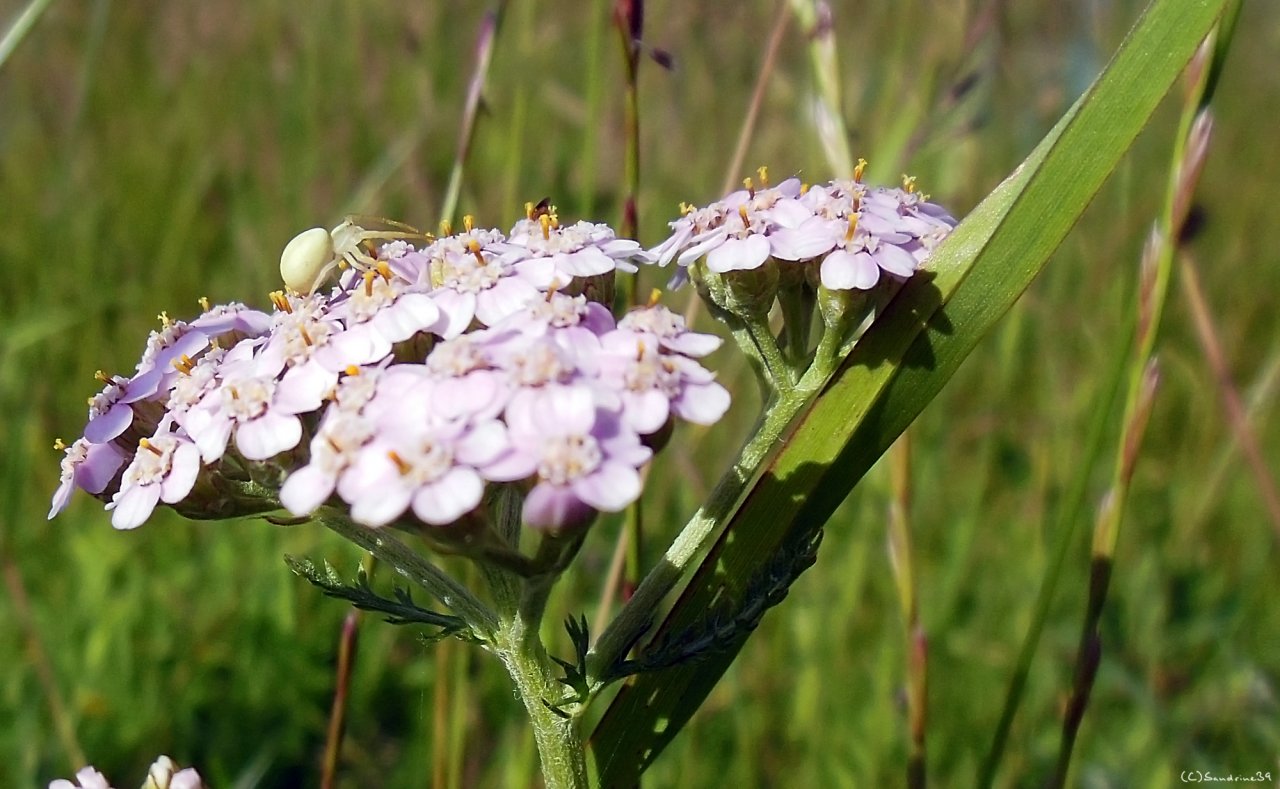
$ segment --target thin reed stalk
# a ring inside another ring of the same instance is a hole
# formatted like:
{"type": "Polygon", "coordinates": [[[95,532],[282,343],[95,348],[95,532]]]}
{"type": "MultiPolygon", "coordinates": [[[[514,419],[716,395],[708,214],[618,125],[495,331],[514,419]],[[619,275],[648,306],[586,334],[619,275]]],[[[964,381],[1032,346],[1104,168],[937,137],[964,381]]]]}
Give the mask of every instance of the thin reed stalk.
{"type": "Polygon", "coordinates": [[[1057,762],[1046,785],[1057,788],[1067,784],[1074,747],[1104,651],[1099,626],[1109,589],[1128,493],[1159,380],[1154,348],[1172,274],[1173,260],[1207,151],[1212,128],[1212,118],[1203,101],[1216,39],[1211,33],[1188,66],[1182,113],[1170,165],[1170,177],[1163,211],[1144,248],[1140,269],[1136,308],[1137,331],[1130,366],[1120,442],[1117,446],[1110,489],[1105,494],[1096,520],[1091,551],[1090,584],[1076,660],[1076,671],[1064,718],[1057,762]]]}
{"type": "Polygon", "coordinates": [[[355,663],[360,625],[362,617],[360,611],[352,610],[344,618],[339,639],[337,661],[335,668],[335,688],[327,731],[322,767],[321,785],[323,789],[332,789],[336,784],[342,744],[344,737],[351,678],[355,663]]]}
{"type": "Polygon", "coordinates": [[[500,0],[485,15],[481,23],[474,48],[475,60],[465,102],[453,164],[440,215],[440,223],[451,223],[455,218],[466,165],[470,155],[485,86],[491,62],[494,45],[504,15],[506,4],[505,0],[500,0]]]}
{"type": "Polygon", "coordinates": [[[1248,467],[1254,478],[1254,482],[1271,522],[1276,538],[1280,540],[1280,498],[1255,432],[1249,425],[1248,413],[1231,375],[1212,315],[1206,302],[1194,261],[1190,253],[1184,251],[1180,257],[1181,291],[1186,300],[1202,351],[1211,370],[1222,401],[1224,412],[1248,467]]]}
{"type": "Polygon", "coordinates": [[[890,472],[892,492],[888,527],[890,563],[894,574],[900,609],[903,616],[908,735],[909,739],[906,785],[912,789],[923,789],[927,784],[926,736],[927,712],[927,641],[919,613],[919,603],[914,574],[910,533],[912,488],[911,481],[911,440],[909,432],[903,434],[890,450],[890,472]]]}

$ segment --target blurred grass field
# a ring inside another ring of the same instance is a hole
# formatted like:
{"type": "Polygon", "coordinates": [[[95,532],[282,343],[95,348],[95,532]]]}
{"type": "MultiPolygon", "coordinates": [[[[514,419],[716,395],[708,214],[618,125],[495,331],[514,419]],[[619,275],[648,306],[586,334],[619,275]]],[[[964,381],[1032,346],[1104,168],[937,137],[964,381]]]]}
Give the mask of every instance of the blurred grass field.
{"type": "MultiPolygon", "coordinates": [[[[286,571],[283,553],[325,557],[351,572],[359,553],[315,527],[280,529],[261,522],[192,523],[163,512],[138,531],[120,534],[87,496],[51,524],[44,519],[59,472],[53,438],[79,435],[95,369],[129,373],[159,312],[189,318],[199,297],[265,306],[282,245],[297,231],[359,211],[434,227],[450,170],[482,7],[478,4],[230,3],[54,2],[0,69],[0,268],[10,285],[0,292],[0,552],[5,583],[0,622],[0,786],[34,786],[73,773],[81,754],[128,786],[158,752],[197,766],[217,787],[314,785],[332,691],[335,644],[345,609],[286,571]]],[[[920,612],[930,643],[929,770],[938,786],[971,785],[988,746],[1054,539],[1058,515],[1126,336],[1141,244],[1163,197],[1176,106],[1167,104],[1040,278],[915,425],[913,520],[920,612]]],[[[1280,587],[1276,532],[1223,416],[1221,397],[1175,280],[1158,347],[1164,376],[1132,491],[1103,629],[1104,658],[1077,747],[1075,778],[1086,786],[1168,786],[1184,770],[1280,776],[1280,587]]],[[[877,468],[830,523],[819,561],[763,624],[705,708],[649,773],[652,787],[900,785],[906,759],[901,618],[885,551],[888,475],[877,468]]],[[[1139,4],[1000,3],[993,28],[967,42],[979,4],[908,1],[880,7],[833,4],[852,149],[871,160],[871,180],[895,182],[904,169],[960,217],[1017,164],[1104,64],[1142,8],[1139,4]]],[[[607,1],[513,3],[502,24],[460,207],[482,224],[509,225],[525,201],[552,195],[563,217],[617,221],[622,198],[622,66],[607,1]]],[[[1215,103],[1216,135],[1197,199],[1205,221],[1191,247],[1231,370],[1270,468],[1280,467],[1280,426],[1273,417],[1280,366],[1280,225],[1268,200],[1280,177],[1274,130],[1280,119],[1280,6],[1246,5],[1215,103]]],[[[449,738],[447,775],[460,785],[530,785],[538,772],[531,735],[497,665],[454,646],[443,663],[409,631],[365,620],[344,753],[344,786],[431,786],[433,743],[449,738]],[[465,731],[440,730],[434,719],[440,681],[465,731]]],[[[642,67],[641,241],[659,241],[680,200],[705,202],[718,196],[775,15],[775,4],[749,0],[731,5],[648,3],[646,40],[674,54],[676,70],[642,67]]],[[[1053,764],[1087,590],[1089,521],[1077,535],[999,775],[1000,786],[1036,785],[1053,764]]],[[[754,387],[726,352],[713,359],[738,398],[730,420],[710,432],[683,429],[650,478],[648,554],[656,557],[727,463],[753,418],[754,387]]],[[[805,109],[811,82],[802,31],[790,29],[769,85],[746,164],[819,181],[829,176],[805,109]]],[[[557,600],[557,611],[593,611],[617,524],[604,522],[557,600]]],[[[1095,503],[1111,469],[1093,469],[1095,503]]],[[[0,25],[24,6],[0,1],[0,25]]]]}

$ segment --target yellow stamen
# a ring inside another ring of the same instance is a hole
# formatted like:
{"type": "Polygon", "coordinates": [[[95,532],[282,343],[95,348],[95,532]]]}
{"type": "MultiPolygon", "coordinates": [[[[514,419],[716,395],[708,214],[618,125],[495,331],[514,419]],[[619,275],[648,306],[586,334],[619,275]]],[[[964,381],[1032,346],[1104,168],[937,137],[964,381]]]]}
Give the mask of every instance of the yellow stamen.
{"type": "Polygon", "coordinates": [[[845,236],[846,242],[852,240],[855,234],[858,223],[858,215],[855,214],[850,216],[848,224],[848,229],[845,236]]]}
{"type": "Polygon", "coordinates": [[[526,201],[524,205],[525,210],[526,214],[526,218],[531,221],[535,218],[534,205],[533,201],[526,201]]]}
{"type": "Polygon", "coordinates": [[[451,223],[447,220],[442,220],[440,223],[440,232],[441,236],[449,236],[453,234],[451,223]]]}
{"type": "Polygon", "coordinates": [[[768,187],[769,183],[768,170],[767,166],[761,166],[756,170],[762,187],[768,187]]]}
{"type": "Polygon", "coordinates": [[[94,378],[101,383],[108,384],[112,382],[109,376],[105,372],[101,370],[97,370],[94,374],[94,378]]]}
{"type": "Polygon", "coordinates": [[[648,307],[652,308],[658,305],[661,297],[661,290],[654,287],[651,291],[648,301],[648,307]]]}
{"type": "Polygon", "coordinates": [[[802,183],[800,189],[800,194],[803,195],[807,193],[811,187],[808,183],[802,183]]]}
{"type": "Polygon", "coordinates": [[[692,213],[696,210],[695,206],[682,200],[679,204],[679,211],[682,216],[686,216],[692,213]]]}
{"type": "Polygon", "coordinates": [[[162,450],[156,447],[145,438],[139,440],[139,448],[147,450],[158,456],[163,455],[162,450]]]}
{"type": "Polygon", "coordinates": [[[750,221],[748,215],[747,210],[745,205],[740,205],[738,210],[739,214],[744,226],[744,228],[748,228],[750,225],[750,221]]]}
{"type": "Polygon", "coordinates": [[[392,278],[392,273],[387,262],[383,260],[379,260],[376,265],[375,268],[377,272],[385,281],[390,282],[392,278]]]}
{"type": "Polygon", "coordinates": [[[188,355],[182,354],[180,358],[172,360],[171,364],[180,373],[189,375],[192,371],[195,363],[188,355]]]}
{"type": "Polygon", "coordinates": [[[543,214],[538,218],[540,223],[544,240],[549,240],[552,222],[552,218],[547,214],[543,214]]]}
{"type": "Polygon", "coordinates": [[[636,359],[638,362],[643,360],[645,355],[646,347],[644,341],[640,340],[637,344],[637,352],[636,359]]]}
{"type": "Polygon", "coordinates": [[[268,294],[270,301],[277,310],[287,313],[292,313],[291,305],[283,291],[274,291],[268,294]]]}
{"type": "Polygon", "coordinates": [[[744,187],[749,193],[751,197],[755,197],[755,192],[753,180],[749,177],[745,177],[742,182],[744,187]]]}
{"type": "Polygon", "coordinates": [[[67,446],[61,438],[55,438],[53,445],[53,449],[60,451],[65,451],[67,448],[67,446]]]}
{"type": "Polygon", "coordinates": [[[163,328],[167,328],[171,326],[173,322],[171,318],[168,315],[166,311],[162,311],[157,317],[163,328]]]}
{"type": "Polygon", "coordinates": [[[355,365],[348,365],[344,371],[346,375],[351,376],[356,376],[360,374],[360,368],[355,365]]]}
{"type": "Polygon", "coordinates": [[[854,182],[861,182],[863,175],[868,164],[867,159],[859,158],[854,169],[853,178],[854,182]]]}
{"type": "Polygon", "coordinates": [[[305,329],[305,327],[299,327],[299,334],[303,337],[304,343],[308,346],[312,346],[314,342],[305,329]]]}
{"type": "Polygon", "coordinates": [[[373,293],[373,283],[377,276],[376,272],[370,271],[365,271],[362,276],[364,283],[364,289],[366,297],[372,297],[373,293]]]}
{"type": "Polygon", "coordinates": [[[466,232],[471,232],[474,228],[474,217],[469,214],[463,216],[463,225],[466,232]]]}
{"type": "Polygon", "coordinates": [[[913,176],[910,176],[904,173],[902,176],[902,188],[909,194],[914,194],[916,187],[915,183],[917,179],[913,176]]]}
{"type": "Polygon", "coordinates": [[[475,239],[471,239],[468,243],[466,248],[476,259],[478,264],[483,267],[483,266],[487,265],[482,253],[482,249],[479,243],[475,239]]]}
{"type": "Polygon", "coordinates": [[[206,296],[203,296],[198,299],[198,303],[204,312],[208,312],[211,308],[209,300],[206,296]]]}
{"type": "Polygon", "coordinates": [[[387,453],[388,457],[397,467],[397,468],[402,475],[406,475],[412,470],[412,466],[401,458],[393,449],[387,453]]]}

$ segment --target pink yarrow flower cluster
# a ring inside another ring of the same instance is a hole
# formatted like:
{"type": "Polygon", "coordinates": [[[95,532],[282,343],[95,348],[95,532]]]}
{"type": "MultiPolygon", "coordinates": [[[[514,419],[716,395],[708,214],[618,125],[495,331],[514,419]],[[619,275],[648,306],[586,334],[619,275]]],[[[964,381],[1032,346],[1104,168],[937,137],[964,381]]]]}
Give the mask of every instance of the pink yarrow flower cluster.
{"type": "Polygon", "coordinates": [[[707,270],[717,274],[758,268],[771,258],[784,263],[816,263],[818,279],[829,290],[871,289],[885,274],[899,278],[909,278],[957,223],[946,211],[915,190],[914,179],[905,177],[902,188],[873,187],[861,182],[866,161],[860,160],[853,177],[805,188],[795,177],[769,188],[766,170],[761,167],[759,188],[748,178],[745,187],[705,207],[682,206],[683,217],[671,223],[672,235],[652,251],[661,266],[674,261],[681,267],[672,281],[675,286],[687,279],[687,267],[704,258],[707,270]]]}
{"type": "Polygon", "coordinates": [[[663,442],[675,418],[710,425],[728,410],[730,395],[698,360],[719,346],[717,337],[689,332],[680,318],[657,304],[632,311],[621,320],[589,297],[595,284],[653,258],[632,241],[617,239],[607,226],[583,223],[561,227],[552,210],[532,209],[508,234],[471,226],[416,247],[403,237],[378,245],[348,222],[339,227],[365,245],[331,261],[324,243],[309,242],[322,253],[296,271],[342,269],[337,284],[326,292],[273,294],[270,314],[235,305],[209,308],[190,324],[165,319],[133,376],[101,376],[106,388],[91,401],[86,434],[65,449],[62,477],[49,517],[64,509],[76,487],[107,500],[115,528],[135,528],[163,502],[189,514],[228,512],[214,499],[251,490],[276,491],[251,511],[281,508],[303,517],[325,504],[346,506],[354,520],[375,528],[409,519],[432,526],[453,525],[478,511],[490,485],[516,485],[524,492],[524,522],[551,531],[585,524],[599,511],[619,511],[640,496],[641,468],[663,442]]]}

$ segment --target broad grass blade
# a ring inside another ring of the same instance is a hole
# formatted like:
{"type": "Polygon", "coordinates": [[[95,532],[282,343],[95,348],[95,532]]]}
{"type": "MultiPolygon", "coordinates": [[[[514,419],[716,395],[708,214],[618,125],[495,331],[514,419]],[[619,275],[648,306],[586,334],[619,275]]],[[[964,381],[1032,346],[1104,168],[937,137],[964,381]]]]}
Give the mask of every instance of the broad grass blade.
{"type": "MultiPolygon", "coordinates": [[[[859,343],[829,385],[797,419],[789,440],[776,452],[654,637],[681,632],[725,600],[735,600],[779,550],[790,550],[820,528],[850,490],[937,393],[979,341],[1027,288],[1110,174],[1220,14],[1224,0],[1165,0],[1151,4],[1104,72],[1016,171],[969,215],[933,256],[930,277],[915,277],[859,343]]],[[[590,739],[602,786],[630,786],[690,718],[736,656],[747,636],[742,635],[709,657],[636,677],[613,701],[590,739]]]]}

